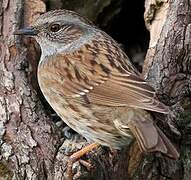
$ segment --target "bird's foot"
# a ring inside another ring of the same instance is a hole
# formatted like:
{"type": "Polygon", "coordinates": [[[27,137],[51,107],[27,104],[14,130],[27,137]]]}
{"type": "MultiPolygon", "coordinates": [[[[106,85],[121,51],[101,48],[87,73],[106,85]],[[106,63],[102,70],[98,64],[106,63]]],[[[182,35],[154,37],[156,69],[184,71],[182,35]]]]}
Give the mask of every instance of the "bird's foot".
{"type": "MultiPolygon", "coordinates": [[[[93,150],[93,149],[98,147],[99,145],[97,143],[93,143],[89,145],[88,145],[80,150],[76,152],[70,156],[67,164],[67,180],[71,180],[73,179],[73,175],[72,168],[74,163],[87,153],[93,150]]],[[[89,170],[90,170],[92,166],[89,162],[82,160],[78,161],[89,170]]]]}
{"type": "Polygon", "coordinates": [[[92,167],[91,163],[88,162],[84,160],[80,159],[83,156],[87,153],[98,147],[98,144],[94,143],[86,146],[84,148],[82,147],[84,143],[83,137],[77,133],[68,126],[60,119],[58,118],[56,114],[52,114],[52,116],[57,127],[61,130],[65,140],[64,143],[61,148],[65,153],[66,154],[70,155],[72,153],[70,152],[78,151],[74,153],[70,156],[67,164],[66,177],[67,180],[72,180],[73,178],[78,179],[78,177],[81,177],[81,174],[79,170],[77,173],[72,174],[74,173],[72,172],[76,170],[77,169],[73,168],[74,163],[76,165],[80,163],[82,165],[89,171],[92,167]],[[76,150],[78,149],[82,149],[80,150],[76,150]],[[75,176],[73,175],[75,174],[75,176]]]}

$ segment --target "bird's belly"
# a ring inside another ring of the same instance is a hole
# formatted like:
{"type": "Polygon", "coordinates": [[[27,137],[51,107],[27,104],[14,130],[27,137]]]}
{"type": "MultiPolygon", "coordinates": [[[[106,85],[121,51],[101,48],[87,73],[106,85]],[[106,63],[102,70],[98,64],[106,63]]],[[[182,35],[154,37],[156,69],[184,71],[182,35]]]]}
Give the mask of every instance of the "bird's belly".
{"type": "Polygon", "coordinates": [[[76,112],[72,106],[72,110],[70,107],[65,107],[64,111],[63,108],[58,109],[57,113],[59,114],[59,115],[67,125],[73,129],[84,137],[90,142],[96,142],[102,145],[111,147],[116,149],[120,149],[121,147],[126,146],[132,141],[132,137],[128,136],[124,136],[115,126],[112,121],[112,119],[108,120],[104,119],[104,116],[102,119],[98,118],[93,115],[94,114],[90,109],[81,111],[81,113],[76,112]]]}
{"type": "Polygon", "coordinates": [[[50,100],[50,96],[45,93],[44,94],[47,100],[52,107],[61,118],[67,125],[87,139],[88,141],[92,142],[96,142],[102,145],[111,147],[116,149],[120,149],[121,147],[126,146],[132,141],[132,137],[131,136],[122,134],[116,127],[113,121],[114,119],[112,118],[117,118],[116,116],[114,117],[112,112],[113,110],[107,107],[102,107],[98,106],[98,107],[92,105],[88,107],[84,106],[83,105],[79,103],[77,104],[66,101],[62,96],[62,98],[58,97],[55,95],[51,94],[51,98],[50,100]]]}

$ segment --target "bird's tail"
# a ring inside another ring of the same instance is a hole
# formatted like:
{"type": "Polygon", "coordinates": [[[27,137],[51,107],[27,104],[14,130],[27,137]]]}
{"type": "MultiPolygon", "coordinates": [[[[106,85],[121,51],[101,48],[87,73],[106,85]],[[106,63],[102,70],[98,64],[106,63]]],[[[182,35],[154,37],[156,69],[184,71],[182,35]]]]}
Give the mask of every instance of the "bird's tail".
{"type": "Polygon", "coordinates": [[[175,147],[174,146],[163,132],[155,125],[151,119],[147,116],[147,120],[144,116],[140,117],[140,116],[138,117],[142,119],[139,119],[135,118],[134,120],[128,122],[128,125],[131,131],[136,138],[137,142],[138,142],[139,146],[143,152],[160,152],[166,155],[171,158],[176,159],[180,158],[179,157],[179,154],[175,147]]]}
{"type": "MultiPolygon", "coordinates": [[[[169,157],[174,159],[178,159],[179,158],[179,154],[177,150],[171,142],[161,130],[156,126],[156,128],[158,132],[160,141],[161,141],[161,144],[165,145],[166,149],[166,151],[164,152],[160,151],[169,157]]],[[[160,145],[159,145],[155,148],[156,150],[154,151],[158,151],[158,147],[160,147],[160,145]]]]}

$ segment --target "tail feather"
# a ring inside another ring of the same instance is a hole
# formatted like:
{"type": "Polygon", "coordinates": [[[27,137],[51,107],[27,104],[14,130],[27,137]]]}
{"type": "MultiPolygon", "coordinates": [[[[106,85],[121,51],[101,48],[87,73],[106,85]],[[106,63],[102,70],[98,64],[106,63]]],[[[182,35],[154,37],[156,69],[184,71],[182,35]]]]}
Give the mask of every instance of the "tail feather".
{"type": "MultiPolygon", "coordinates": [[[[158,132],[160,141],[162,141],[165,146],[166,146],[167,150],[165,154],[171,158],[176,159],[180,158],[179,157],[179,154],[175,147],[174,146],[162,131],[157,127],[156,127],[158,132]]],[[[156,150],[157,152],[157,147],[160,147],[160,145],[159,145],[157,146],[156,145],[156,150]]]]}
{"type": "Polygon", "coordinates": [[[162,131],[154,124],[152,120],[143,116],[138,118],[141,118],[141,120],[137,118],[138,119],[134,119],[128,122],[128,125],[133,134],[137,140],[138,143],[141,150],[145,152],[160,152],[166,155],[171,158],[176,159],[180,158],[179,157],[179,154],[175,147],[174,146],[162,131]]]}

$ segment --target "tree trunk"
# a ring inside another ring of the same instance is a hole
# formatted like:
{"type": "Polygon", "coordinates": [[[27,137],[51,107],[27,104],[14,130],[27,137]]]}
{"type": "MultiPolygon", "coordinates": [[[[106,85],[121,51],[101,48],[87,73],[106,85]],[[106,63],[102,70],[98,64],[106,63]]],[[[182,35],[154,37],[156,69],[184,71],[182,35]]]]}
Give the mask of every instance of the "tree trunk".
{"type": "MultiPolygon", "coordinates": [[[[37,84],[36,75],[37,61],[39,57],[38,47],[33,40],[20,37],[13,35],[13,31],[29,24],[46,9],[44,2],[40,0],[1,0],[0,3],[0,143],[0,179],[39,179],[60,180],[65,179],[65,174],[69,152],[76,151],[87,144],[85,140],[81,139],[77,139],[77,141],[65,139],[62,135],[60,130],[56,127],[49,112],[46,108],[37,84]]],[[[175,161],[163,156],[159,154],[151,154],[145,155],[141,154],[136,143],[121,151],[113,151],[107,148],[100,148],[86,155],[83,159],[91,162],[92,168],[88,170],[83,166],[76,162],[73,169],[75,174],[74,179],[97,179],[114,180],[119,179],[123,180],[130,179],[180,179],[191,180],[191,150],[190,146],[191,142],[191,125],[190,121],[191,113],[191,57],[191,2],[188,0],[164,0],[160,1],[146,0],[145,5],[145,20],[147,27],[150,31],[150,43],[144,65],[143,73],[145,77],[149,82],[157,91],[159,99],[171,107],[171,113],[166,118],[157,116],[159,125],[177,147],[181,155],[179,160],[175,161]]]]}

